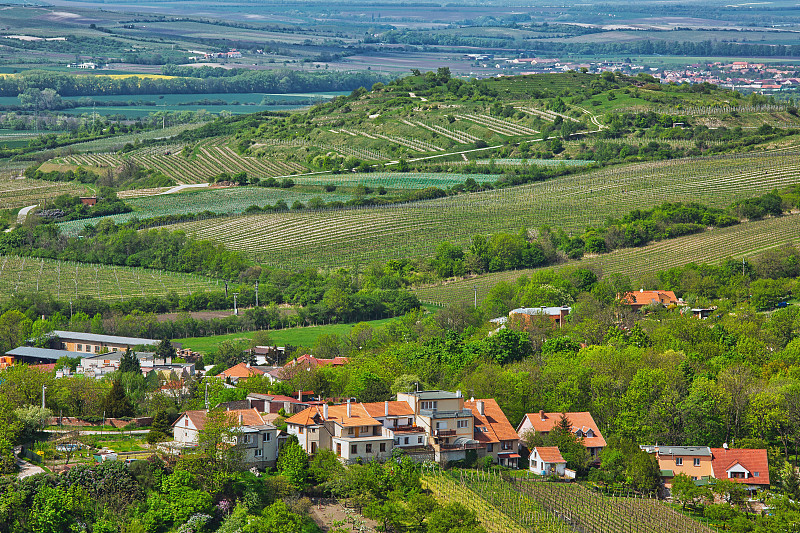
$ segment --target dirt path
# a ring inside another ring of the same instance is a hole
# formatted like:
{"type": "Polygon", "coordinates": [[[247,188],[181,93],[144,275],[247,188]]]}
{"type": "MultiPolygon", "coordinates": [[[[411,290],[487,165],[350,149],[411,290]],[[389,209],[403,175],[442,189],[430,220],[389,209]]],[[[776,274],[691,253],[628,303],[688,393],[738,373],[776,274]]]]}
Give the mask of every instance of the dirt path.
{"type": "Polygon", "coordinates": [[[342,529],[345,531],[358,531],[366,533],[376,531],[377,523],[360,515],[353,510],[345,508],[342,504],[335,499],[325,498],[315,498],[310,513],[313,519],[323,532],[331,532],[337,529],[342,529]]]}

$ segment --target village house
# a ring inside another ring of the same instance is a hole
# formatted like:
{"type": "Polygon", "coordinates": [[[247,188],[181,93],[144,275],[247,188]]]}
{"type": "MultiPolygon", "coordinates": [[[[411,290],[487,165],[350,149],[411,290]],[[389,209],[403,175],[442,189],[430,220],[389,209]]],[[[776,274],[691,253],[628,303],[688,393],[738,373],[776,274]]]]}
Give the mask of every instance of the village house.
{"type": "Polygon", "coordinates": [[[713,474],[715,479],[728,479],[746,486],[748,491],[752,493],[758,490],[769,488],[770,484],[767,451],[763,449],[731,449],[725,447],[721,448],[711,448],[713,474]]]}
{"type": "Polygon", "coordinates": [[[524,416],[516,431],[520,443],[524,445],[526,434],[531,431],[535,434],[547,434],[558,424],[562,416],[566,417],[571,425],[571,431],[582,440],[583,445],[588,449],[592,458],[596,459],[602,450],[606,446],[606,442],[598,428],[590,412],[546,413],[541,409],[538,413],[529,413],[524,416]]]}
{"type": "MultiPolygon", "coordinates": [[[[226,410],[225,413],[234,429],[234,441],[229,444],[241,446],[244,452],[243,463],[260,468],[275,467],[278,454],[278,430],[274,425],[267,423],[255,409],[226,410]]],[[[185,411],[172,425],[174,438],[173,447],[178,449],[195,447],[198,443],[199,432],[203,430],[206,424],[208,414],[207,410],[185,411]]]]}
{"type": "Polygon", "coordinates": [[[515,309],[509,312],[508,319],[511,321],[518,321],[523,329],[532,326],[535,318],[544,317],[548,318],[554,325],[561,327],[565,319],[572,309],[569,307],[544,307],[520,308],[515,309]]]}
{"type": "Polygon", "coordinates": [[[637,311],[646,306],[656,304],[660,304],[666,307],[673,305],[677,305],[682,302],[676,296],[673,291],[651,290],[647,290],[641,289],[639,292],[633,291],[620,296],[621,302],[626,305],[637,311]]]}
{"type": "Polygon", "coordinates": [[[529,470],[539,475],[546,476],[554,475],[565,476],[566,463],[559,451],[558,447],[534,447],[529,458],[529,470]]]}
{"type": "Polygon", "coordinates": [[[518,435],[497,403],[494,399],[471,399],[463,404],[472,411],[474,428],[474,440],[485,446],[483,455],[492,457],[493,461],[502,466],[517,468],[520,456],[518,452],[518,435]]]}

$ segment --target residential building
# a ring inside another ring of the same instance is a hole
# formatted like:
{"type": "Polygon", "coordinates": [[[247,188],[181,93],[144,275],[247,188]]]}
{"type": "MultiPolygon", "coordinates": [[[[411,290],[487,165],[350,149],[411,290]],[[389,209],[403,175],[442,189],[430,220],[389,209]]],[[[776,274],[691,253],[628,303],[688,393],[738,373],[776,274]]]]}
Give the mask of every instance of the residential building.
{"type": "Polygon", "coordinates": [[[296,435],[301,446],[307,453],[313,454],[320,449],[329,449],[334,451],[343,463],[349,464],[359,461],[385,460],[390,456],[393,445],[393,438],[389,433],[384,431],[383,424],[371,416],[363,404],[349,401],[345,404],[330,406],[326,404],[312,406],[287,419],[287,432],[291,435],[296,435]]]}
{"type": "Polygon", "coordinates": [[[671,487],[673,478],[679,474],[685,474],[695,481],[715,477],[712,465],[712,453],[710,447],[694,446],[655,446],[640,446],[642,450],[654,454],[661,470],[661,477],[667,487],[671,487]]]}
{"type": "Polygon", "coordinates": [[[277,395],[254,393],[249,393],[245,400],[249,403],[249,407],[257,409],[260,413],[278,413],[282,408],[288,415],[298,413],[309,407],[309,403],[302,401],[302,393],[300,399],[282,395],[277,395]]]}
{"type": "Polygon", "coordinates": [[[509,312],[508,319],[514,321],[518,321],[523,329],[532,326],[536,318],[546,317],[555,325],[561,327],[565,319],[571,311],[571,307],[543,307],[521,308],[515,309],[509,312]]]}
{"type": "Polygon", "coordinates": [[[641,289],[639,292],[633,291],[620,296],[620,300],[625,304],[637,311],[646,306],[656,304],[660,304],[664,306],[677,305],[682,302],[676,296],[673,291],[651,290],[647,290],[641,289]]]}
{"type": "Polygon", "coordinates": [[[427,437],[427,444],[433,448],[436,461],[443,462],[465,459],[467,450],[485,450],[489,443],[483,444],[475,438],[475,424],[472,410],[464,406],[464,399],[460,391],[454,392],[435,390],[403,393],[397,393],[397,400],[408,403],[415,415],[417,425],[425,430],[427,437]]]}
{"type": "Polygon", "coordinates": [[[242,362],[219,373],[216,377],[235,383],[240,379],[246,379],[252,376],[261,376],[265,374],[265,371],[256,367],[252,366],[248,363],[242,362]]]}
{"type": "Polygon", "coordinates": [[[484,451],[486,456],[491,456],[496,463],[511,468],[517,468],[520,456],[518,452],[518,434],[494,399],[471,399],[463,404],[472,411],[474,430],[474,439],[485,447],[484,451]]]}
{"type": "Polygon", "coordinates": [[[713,474],[715,479],[728,479],[746,485],[750,492],[769,488],[770,483],[767,453],[766,449],[731,449],[725,447],[721,448],[711,448],[713,474]]]}
{"type": "MultiPolygon", "coordinates": [[[[235,429],[235,435],[233,445],[240,445],[244,452],[243,461],[247,464],[262,468],[272,467],[276,464],[278,452],[278,430],[274,425],[267,423],[255,409],[225,410],[226,415],[235,429]]],[[[173,424],[174,446],[180,448],[189,448],[197,446],[199,434],[205,427],[208,414],[207,410],[185,411],[173,424]]]]}
{"type": "Polygon", "coordinates": [[[428,442],[426,430],[416,425],[416,417],[411,407],[407,402],[399,401],[387,401],[382,403],[378,402],[362,404],[372,417],[382,423],[385,433],[393,439],[393,447],[399,447],[408,450],[416,448],[426,447],[428,442]]]}
{"type": "Polygon", "coordinates": [[[543,476],[556,475],[561,476],[565,475],[566,463],[557,447],[534,447],[529,458],[529,470],[543,476]]]}
{"type": "Polygon", "coordinates": [[[588,450],[592,458],[596,459],[601,451],[606,446],[606,442],[598,428],[590,412],[579,412],[547,413],[541,410],[537,413],[527,413],[516,430],[518,438],[523,445],[527,433],[532,431],[536,434],[547,434],[558,424],[562,416],[566,417],[570,422],[571,430],[577,437],[581,438],[584,445],[588,450]]]}

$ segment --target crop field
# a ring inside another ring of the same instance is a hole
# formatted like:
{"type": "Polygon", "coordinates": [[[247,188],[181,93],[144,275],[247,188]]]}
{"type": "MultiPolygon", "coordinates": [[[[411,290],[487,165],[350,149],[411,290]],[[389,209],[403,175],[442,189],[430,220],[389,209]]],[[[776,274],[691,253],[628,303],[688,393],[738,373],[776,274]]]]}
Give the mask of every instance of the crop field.
{"type": "MultiPolygon", "coordinates": [[[[630,276],[633,280],[690,262],[715,264],[730,258],[751,257],[767,250],[789,243],[800,243],[800,215],[788,215],[781,217],[749,222],[725,228],[719,228],[696,234],[658,242],[642,247],[616,250],[612,252],[569,262],[568,266],[593,268],[605,274],[621,273],[630,276]]],[[[415,289],[416,294],[423,302],[445,305],[473,301],[476,288],[480,302],[493,287],[502,281],[513,282],[522,275],[528,275],[535,270],[526,270],[499,272],[415,289]]]]}
{"type": "Polygon", "coordinates": [[[15,293],[36,292],[47,289],[58,300],[65,300],[82,296],[90,296],[105,300],[123,300],[131,297],[154,296],[163,296],[173,291],[179,294],[186,294],[198,291],[218,289],[216,282],[199,276],[136,268],[86,264],[26,257],[0,256],[0,286],[5,287],[0,296],[4,300],[11,298],[15,293]]]}
{"type": "Polygon", "coordinates": [[[564,532],[578,531],[586,533],[712,533],[711,529],[671,509],[659,500],[639,495],[628,494],[617,496],[609,496],[591,491],[576,483],[548,482],[536,479],[504,478],[498,473],[475,471],[444,471],[434,468],[424,475],[423,480],[438,498],[461,503],[476,512],[484,527],[491,531],[564,532]]]}
{"type": "Polygon", "coordinates": [[[384,186],[388,189],[421,189],[432,187],[447,188],[457,184],[463,184],[466,179],[471,177],[478,183],[495,181],[499,176],[490,174],[456,174],[434,173],[396,173],[379,172],[375,173],[357,173],[325,174],[292,178],[297,184],[308,185],[317,185],[332,184],[344,187],[352,187],[361,184],[370,187],[384,186]]]}
{"type": "Polygon", "coordinates": [[[294,212],[232,217],[224,221],[199,221],[177,226],[201,238],[211,239],[247,253],[253,258],[271,265],[288,267],[300,262],[310,267],[340,266],[407,257],[430,256],[439,242],[448,241],[464,245],[477,233],[514,232],[547,224],[572,232],[582,232],[587,225],[602,223],[609,216],[620,216],[634,208],[652,206],[667,201],[694,201],[717,207],[726,207],[736,200],[757,195],[798,182],[800,178],[800,158],[795,151],[696,158],[611,167],[522,186],[455,196],[404,205],[319,212],[294,212]]]}
{"type": "MultiPolygon", "coordinates": [[[[261,178],[288,175],[307,170],[297,163],[243,156],[239,155],[221,140],[217,139],[209,142],[205,141],[197,147],[194,156],[187,158],[181,154],[182,145],[161,146],[144,148],[130,153],[128,157],[145,168],[156,169],[180,183],[200,183],[224,172],[234,174],[244,170],[249,176],[261,178]]],[[[115,153],[98,153],[71,155],[51,160],[42,166],[42,171],[70,168],[81,166],[90,170],[95,169],[102,172],[106,169],[120,167],[124,161],[123,156],[115,153]]]]}
{"type": "Polygon", "coordinates": [[[86,194],[86,189],[83,185],[72,182],[54,182],[7,176],[0,178],[0,209],[16,208],[39,204],[44,200],[52,199],[62,194],[82,195],[86,194]]]}
{"type": "Polygon", "coordinates": [[[278,200],[283,200],[290,206],[296,201],[307,203],[311,198],[320,197],[327,201],[348,201],[353,195],[331,193],[309,192],[300,192],[290,189],[282,189],[255,187],[231,187],[218,189],[182,192],[178,193],[147,196],[126,199],[126,203],[134,209],[132,212],[95,218],[88,220],[75,220],[58,224],[64,234],[77,235],[87,223],[95,224],[104,219],[110,219],[120,224],[134,218],[142,219],[167,215],[174,215],[207,211],[230,214],[241,213],[248,207],[255,205],[262,207],[268,204],[273,206],[278,200]]]}

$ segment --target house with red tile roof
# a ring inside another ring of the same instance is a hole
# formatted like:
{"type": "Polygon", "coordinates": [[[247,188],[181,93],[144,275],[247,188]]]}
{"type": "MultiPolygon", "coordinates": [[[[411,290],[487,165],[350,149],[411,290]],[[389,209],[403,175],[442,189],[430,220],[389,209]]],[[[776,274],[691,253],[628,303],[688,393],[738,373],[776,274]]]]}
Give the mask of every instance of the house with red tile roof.
{"type": "Polygon", "coordinates": [[[495,400],[491,399],[474,399],[464,402],[464,407],[472,411],[474,431],[474,439],[485,446],[485,455],[491,456],[496,463],[512,468],[517,468],[520,456],[518,452],[518,435],[495,400]]]}
{"type": "Polygon", "coordinates": [[[534,447],[529,458],[529,470],[543,476],[556,475],[561,476],[565,475],[566,461],[560,453],[558,447],[534,447]]]}
{"type": "Polygon", "coordinates": [[[523,444],[527,433],[531,431],[535,434],[548,434],[558,423],[563,415],[570,421],[572,432],[581,439],[593,458],[596,458],[605,446],[606,442],[590,412],[579,412],[547,413],[541,410],[537,413],[527,413],[516,430],[518,440],[523,444]]]}
{"type": "MultiPolygon", "coordinates": [[[[256,409],[240,409],[224,411],[235,433],[231,445],[241,446],[243,452],[243,462],[257,467],[264,468],[275,466],[278,452],[278,431],[276,427],[263,419],[256,409]]],[[[204,410],[185,411],[172,425],[174,440],[171,444],[173,448],[179,449],[196,447],[199,441],[199,432],[205,428],[208,417],[208,411],[204,410]]]]}
{"type": "Polygon", "coordinates": [[[715,479],[728,479],[735,482],[747,485],[749,491],[769,488],[770,483],[767,453],[766,449],[743,449],[711,448],[713,474],[715,479]]]}
{"type": "Polygon", "coordinates": [[[622,303],[629,306],[634,310],[639,310],[643,307],[654,304],[660,304],[666,306],[677,305],[681,302],[676,296],[673,291],[651,290],[646,290],[642,289],[639,291],[632,291],[620,296],[622,303]]]}
{"type": "Polygon", "coordinates": [[[304,368],[314,368],[322,366],[341,366],[348,363],[348,357],[336,357],[329,359],[318,358],[308,354],[304,354],[286,363],[283,368],[288,369],[300,366],[304,368]]]}
{"type": "Polygon", "coordinates": [[[234,382],[240,379],[246,379],[252,376],[260,376],[265,374],[265,371],[256,367],[250,365],[250,364],[242,362],[219,373],[217,377],[234,382]]]}

